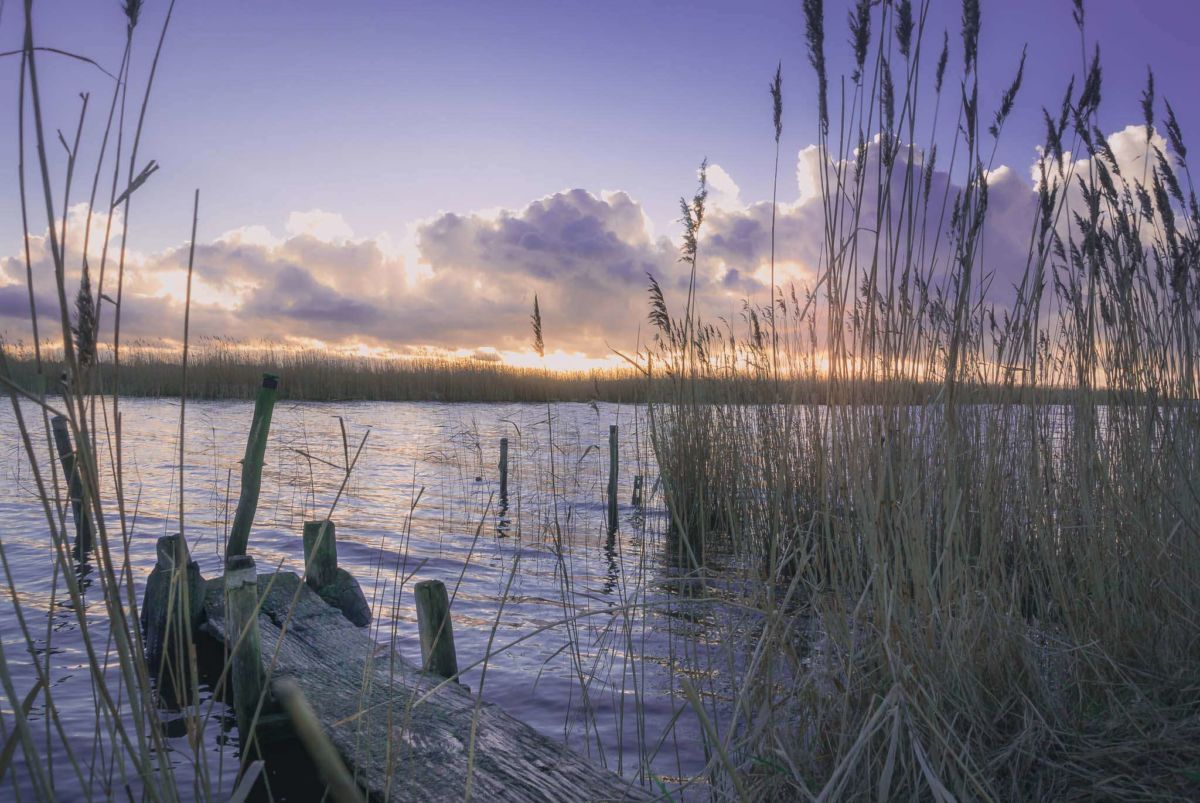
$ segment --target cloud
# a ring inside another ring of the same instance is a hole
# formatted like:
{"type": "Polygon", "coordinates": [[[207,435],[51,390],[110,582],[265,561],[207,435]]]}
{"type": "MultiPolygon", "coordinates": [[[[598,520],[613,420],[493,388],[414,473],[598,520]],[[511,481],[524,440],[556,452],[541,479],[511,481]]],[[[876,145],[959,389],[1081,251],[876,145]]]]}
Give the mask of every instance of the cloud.
{"type": "Polygon", "coordinates": [[[231,245],[259,246],[268,248],[273,247],[280,242],[264,225],[251,225],[238,228],[224,233],[215,240],[219,243],[227,243],[231,245]]]}
{"type": "Polygon", "coordinates": [[[501,349],[519,347],[528,341],[528,315],[534,293],[540,297],[548,348],[578,351],[594,356],[606,354],[605,340],[628,348],[644,315],[644,291],[647,273],[663,273],[674,269],[675,251],[670,241],[650,235],[641,207],[623,191],[598,196],[579,188],[544,197],[519,210],[504,210],[496,215],[460,215],[448,212],[422,224],[416,231],[418,252],[432,272],[419,288],[444,304],[478,304],[485,307],[496,327],[493,341],[484,341],[501,349]]]}
{"type": "Polygon", "coordinates": [[[286,231],[290,237],[308,236],[327,243],[346,242],[354,237],[353,231],[342,215],[318,210],[313,210],[306,212],[292,212],[287,220],[286,231]]]}
{"type": "MultiPolygon", "coordinates": [[[[385,238],[354,239],[344,219],[324,212],[290,216],[283,237],[258,224],[233,230],[196,247],[191,328],[192,334],[344,345],[361,343],[406,352],[478,350],[478,358],[491,360],[498,350],[519,351],[529,346],[528,318],[534,292],[540,295],[550,349],[604,357],[607,340],[629,348],[644,314],[645,274],[674,270],[675,252],[670,241],[650,237],[641,207],[622,191],[599,196],[578,189],[543,197],[520,210],[485,215],[445,213],[415,226],[413,247],[399,247],[385,238]],[[405,262],[404,253],[414,254],[424,268],[414,279],[405,262]]],[[[188,247],[184,245],[128,260],[122,319],[123,338],[177,338],[181,330],[188,247]]],[[[27,336],[28,302],[23,258],[0,259],[0,328],[11,337],[27,336]]],[[[50,311],[58,310],[46,237],[32,238],[35,285],[42,333],[61,331],[50,311]]],[[[77,268],[67,276],[70,298],[80,278],[77,268]]]]}
{"type": "MultiPolygon", "coordinates": [[[[647,340],[647,272],[659,279],[673,311],[682,309],[690,281],[689,266],[679,261],[678,241],[655,233],[640,204],[628,192],[569,189],[539,198],[521,208],[444,213],[410,224],[405,238],[357,237],[343,216],[320,210],[291,213],[279,234],[257,223],[233,230],[197,247],[191,328],[194,334],[384,348],[404,352],[447,351],[486,360],[529,349],[529,312],[535,292],[539,296],[548,350],[596,357],[609,355],[609,345],[625,350],[647,340]]],[[[709,170],[711,192],[695,279],[702,316],[736,318],[744,300],[766,304],[770,280],[772,204],[743,200],[735,180],[715,163],[709,170]]],[[[945,171],[932,174],[930,210],[917,221],[896,220],[888,208],[921,177],[919,155],[909,177],[903,149],[890,180],[879,180],[879,145],[870,144],[866,153],[863,202],[854,245],[859,265],[904,270],[910,254],[889,252],[886,237],[876,243],[876,231],[915,226],[929,244],[927,252],[910,257],[944,276],[951,246],[946,228],[957,186],[945,171]]],[[[813,287],[823,266],[823,205],[819,194],[821,158],[815,147],[797,153],[795,183],[784,182],[775,212],[775,283],[813,287]]],[[[988,300],[1003,305],[1024,268],[1034,204],[1033,184],[1024,172],[1000,166],[989,174],[989,207],[981,264],[988,300]]],[[[131,254],[127,261],[123,331],[131,338],[173,338],[181,328],[187,245],[154,254],[131,254]]],[[[18,254],[0,261],[0,330],[22,335],[28,308],[24,259],[18,254]]],[[[57,306],[46,238],[31,238],[37,303],[44,314],[57,306]]],[[[1134,170],[1145,153],[1144,131],[1131,125],[1109,139],[1119,158],[1134,170]]],[[[82,250],[82,208],[70,211],[68,251],[76,257],[82,250]]],[[[88,251],[92,265],[98,265],[101,235],[93,235],[88,251]]],[[[61,330],[46,316],[42,332],[61,330]]],[[[71,297],[79,275],[68,275],[71,297]]]]}
{"type": "Polygon", "coordinates": [[[708,166],[707,172],[708,190],[708,203],[710,208],[718,210],[739,210],[743,205],[740,195],[740,189],[731,176],[718,164],[714,163],[708,166]]]}

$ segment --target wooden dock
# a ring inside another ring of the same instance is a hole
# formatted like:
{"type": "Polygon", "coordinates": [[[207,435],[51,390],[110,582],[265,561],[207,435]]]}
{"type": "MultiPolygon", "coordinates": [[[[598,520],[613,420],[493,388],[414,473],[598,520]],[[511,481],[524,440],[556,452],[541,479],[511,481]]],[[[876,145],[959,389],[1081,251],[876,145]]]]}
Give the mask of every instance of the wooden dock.
{"type": "MultiPolygon", "coordinates": [[[[649,799],[641,787],[593,764],[490,703],[480,701],[459,683],[448,597],[441,581],[424,581],[415,585],[422,650],[420,665],[406,661],[390,646],[379,645],[370,637],[371,610],[355,578],[337,565],[336,526],[328,519],[305,522],[303,534],[304,580],[290,571],[258,575],[254,559],[247,553],[279,377],[264,373],[257,396],[241,472],[241,493],[226,549],[225,576],[204,581],[182,535],[165,535],[158,540],[156,566],[148,578],[141,612],[148,662],[166,681],[179,676],[203,633],[216,640],[227,657],[218,685],[233,704],[245,763],[267,743],[297,739],[308,753],[335,801],[408,800],[608,801],[649,799]]],[[[502,441],[502,487],[507,487],[507,448],[502,441]]],[[[346,478],[354,466],[347,451],[346,478]]]]}
{"type": "MultiPolygon", "coordinates": [[[[358,787],[373,800],[460,800],[468,793],[477,800],[544,801],[585,800],[593,801],[649,799],[642,788],[584,759],[488,702],[480,702],[463,686],[426,672],[370,638],[368,630],[355,626],[295,574],[283,572],[258,576],[258,624],[264,677],[272,690],[285,678],[297,683],[358,787]]],[[[223,577],[205,582],[203,632],[231,646],[223,577]]],[[[269,700],[259,717],[278,734],[280,718],[269,700]]]]}

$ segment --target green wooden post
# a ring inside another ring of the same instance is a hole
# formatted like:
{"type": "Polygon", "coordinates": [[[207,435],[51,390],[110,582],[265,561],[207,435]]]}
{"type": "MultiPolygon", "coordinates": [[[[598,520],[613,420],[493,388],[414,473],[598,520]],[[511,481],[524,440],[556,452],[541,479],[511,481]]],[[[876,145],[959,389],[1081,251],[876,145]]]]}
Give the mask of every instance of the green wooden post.
{"type": "Polygon", "coordinates": [[[507,507],[508,499],[508,438],[503,436],[500,440],[500,456],[499,463],[500,485],[500,503],[502,507],[507,507]]]}
{"type": "Polygon", "coordinates": [[[68,421],[63,415],[52,417],[51,424],[52,432],[63,471],[68,483],[68,491],[76,537],[75,551],[77,556],[91,548],[91,525],[83,505],[82,481],[76,466],[76,456],[71,443],[68,421]]]}
{"type": "Polygon", "coordinates": [[[225,588],[230,637],[233,641],[230,678],[233,686],[234,707],[242,743],[243,755],[248,753],[247,748],[251,742],[252,724],[263,690],[263,673],[261,659],[261,644],[258,620],[258,592],[255,561],[249,555],[234,555],[226,560],[225,588]]]}
{"type": "Polygon", "coordinates": [[[330,520],[305,521],[303,531],[303,545],[305,565],[305,579],[309,586],[315,590],[319,590],[335,581],[337,573],[337,560],[334,522],[330,520]]]}
{"type": "Polygon", "coordinates": [[[618,501],[617,497],[619,460],[618,449],[618,425],[610,425],[609,438],[610,463],[608,485],[608,509],[607,518],[609,530],[616,530],[618,525],[618,501]]]}
{"type": "Polygon", "coordinates": [[[261,474],[278,384],[278,376],[264,372],[262,383],[257,396],[241,473],[241,490],[227,547],[227,556],[244,555],[256,510],[261,482],[261,474]]]}
{"type": "Polygon", "coordinates": [[[425,580],[417,583],[414,589],[418,620],[423,669],[446,678],[452,678],[459,674],[450,615],[448,595],[444,583],[439,580],[425,580]]]}

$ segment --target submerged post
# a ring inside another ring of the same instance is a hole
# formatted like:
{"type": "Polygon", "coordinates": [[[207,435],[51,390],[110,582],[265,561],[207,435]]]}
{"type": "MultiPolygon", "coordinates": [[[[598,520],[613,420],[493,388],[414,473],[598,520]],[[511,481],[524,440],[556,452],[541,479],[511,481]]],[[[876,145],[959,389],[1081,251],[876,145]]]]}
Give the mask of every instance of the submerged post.
{"type": "Polygon", "coordinates": [[[229,633],[233,643],[230,677],[233,685],[234,708],[242,743],[244,756],[250,743],[253,719],[263,690],[263,679],[261,659],[261,645],[258,621],[258,592],[255,561],[245,554],[228,557],[226,568],[225,581],[226,602],[228,609],[229,633]]]}
{"type": "Polygon", "coordinates": [[[59,415],[52,418],[51,427],[58,454],[64,474],[68,482],[68,492],[76,536],[76,551],[81,553],[91,548],[91,526],[83,505],[82,480],[77,470],[75,453],[72,447],[67,418],[59,415]]]}
{"type": "Polygon", "coordinates": [[[610,463],[608,485],[608,511],[607,516],[608,526],[611,531],[617,529],[618,521],[618,502],[617,497],[619,461],[618,450],[618,426],[610,424],[609,439],[610,463]]]}
{"type": "Polygon", "coordinates": [[[643,486],[644,480],[643,475],[638,474],[634,478],[633,489],[631,503],[636,508],[641,508],[643,504],[643,486]]]}
{"type": "Polygon", "coordinates": [[[443,582],[439,580],[425,580],[417,583],[414,590],[417,610],[423,669],[446,678],[452,678],[459,674],[452,629],[447,591],[443,582]]]}
{"type": "Polygon", "coordinates": [[[499,474],[500,476],[500,502],[501,506],[507,506],[508,494],[508,441],[507,437],[501,437],[500,442],[499,474]]]}
{"type": "Polygon", "coordinates": [[[305,521],[303,531],[303,543],[306,583],[317,591],[335,581],[337,572],[337,560],[334,521],[327,520],[305,521]]]}
{"type": "Polygon", "coordinates": [[[256,510],[260,488],[263,462],[278,384],[278,376],[264,372],[261,386],[257,396],[245,453],[242,463],[240,495],[229,537],[227,556],[245,555],[250,531],[256,510]]]}

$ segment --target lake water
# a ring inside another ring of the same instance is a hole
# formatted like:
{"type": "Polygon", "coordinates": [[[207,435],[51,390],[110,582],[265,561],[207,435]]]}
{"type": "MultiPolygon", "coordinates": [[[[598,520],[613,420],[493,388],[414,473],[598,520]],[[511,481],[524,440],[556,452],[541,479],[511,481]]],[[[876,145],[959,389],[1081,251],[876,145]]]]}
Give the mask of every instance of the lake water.
{"type": "MultiPolygon", "coordinates": [[[[250,551],[261,571],[303,569],[301,529],[304,520],[329,516],[337,523],[339,563],[359,580],[375,614],[371,632],[380,643],[394,640],[403,657],[419,660],[419,643],[410,587],[417,579],[443,579],[453,596],[452,610],[460,667],[484,658],[491,627],[497,627],[485,681],[477,668],[466,671],[462,681],[489,701],[596,762],[633,778],[646,768],[670,790],[706,765],[697,722],[671,670],[696,664],[712,667],[717,608],[682,600],[663,534],[665,521],[642,408],[587,404],[281,403],[276,408],[250,551]],[[609,424],[620,425],[620,529],[609,539],[605,519],[609,424]],[[499,437],[510,438],[508,509],[500,508],[497,465],[499,437]],[[645,514],[631,506],[633,477],[645,475],[645,514]],[[345,462],[363,447],[340,498],[345,462]]],[[[10,406],[0,411],[0,542],[35,645],[30,655],[3,577],[0,635],[15,694],[21,699],[36,683],[32,661],[48,662],[54,702],[75,758],[95,791],[128,783],[109,746],[96,737],[94,691],[77,616],[53,567],[48,529],[10,406]]],[[[188,543],[206,578],[220,574],[225,536],[237,499],[239,466],[253,407],[247,402],[189,402],[185,442],[185,520],[188,543]]],[[[178,401],[126,400],[121,403],[130,564],[139,597],[154,560],[156,537],[178,531],[178,401]]],[[[237,739],[213,717],[198,746],[211,787],[227,793],[237,770],[237,739]]],[[[36,697],[31,712],[34,734],[63,800],[81,796],[80,785],[57,732],[47,740],[44,694],[36,697]]],[[[97,583],[85,592],[85,615],[99,650],[105,651],[106,614],[97,583]]],[[[171,737],[172,761],[183,783],[198,772],[185,734],[171,737]]],[[[29,796],[29,770],[20,747],[0,788],[29,796]]],[[[4,740],[13,733],[13,704],[7,695],[2,700],[4,740]]],[[[719,673],[706,673],[709,692],[721,698],[719,673]]],[[[87,586],[96,569],[85,563],[77,572],[87,586]]],[[[108,526],[118,532],[115,509],[108,526]]]]}

